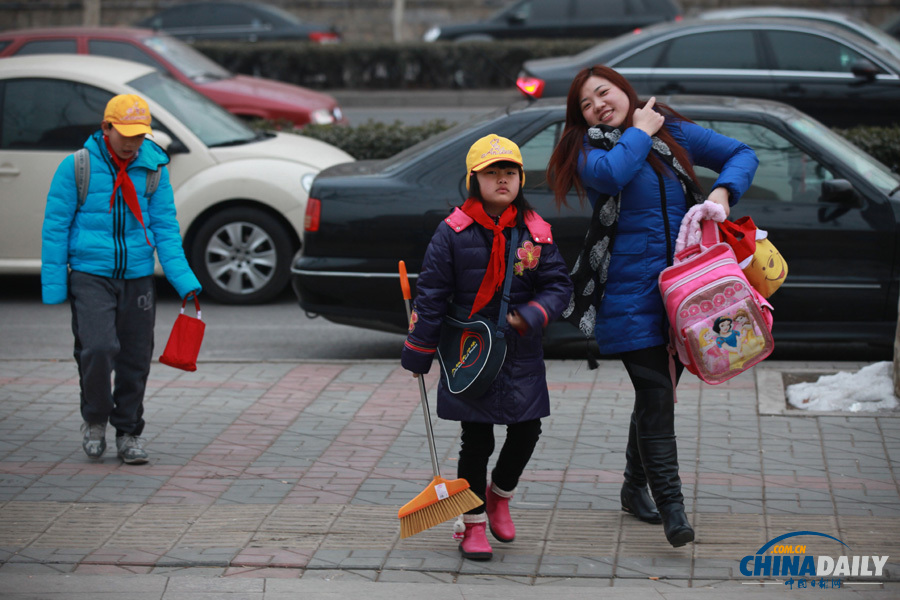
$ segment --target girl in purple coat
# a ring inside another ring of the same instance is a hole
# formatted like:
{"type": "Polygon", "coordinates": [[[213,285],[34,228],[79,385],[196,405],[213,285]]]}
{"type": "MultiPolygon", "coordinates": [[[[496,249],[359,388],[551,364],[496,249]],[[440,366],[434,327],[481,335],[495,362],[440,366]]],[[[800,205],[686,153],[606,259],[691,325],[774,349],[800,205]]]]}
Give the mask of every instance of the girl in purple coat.
{"type": "Polygon", "coordinates": [[[523,195],[523,162],[519,148],[511,140],[492,134],[476,141],[468,152],[466,185],[471,197],[440,224],[429,245],[419,274],[407,341],[402,352],[401,365],[418,376],[430,371],[449,301],[497,323],[512,227],[518,229],[517,261],[513,266],[509,308],[503,327],[508,345],[506,360],[490,388],[478,400],[466,401],[448,392],[442,378],[438,386],[437,415],[442,418],[461,422],[461,442],[457,477],[466,479],[485,504],[463,515],[465,530],[459,549],[464,557],[479,560],[491,559],[492,551],[486,535],[487,524],[496,540],[506,543],[514,541],[516,531],[509,512],[509,502],[541,434],[541,418],[549,415],[549,399],[541,341],[543,329],[564,310],[573,291],[568,270],[552,238],[550,226],[530,208],[523,195]],[[487,485],[487,466],[495,447],[493,425],[507,425],[507,436],[487,485]]]}

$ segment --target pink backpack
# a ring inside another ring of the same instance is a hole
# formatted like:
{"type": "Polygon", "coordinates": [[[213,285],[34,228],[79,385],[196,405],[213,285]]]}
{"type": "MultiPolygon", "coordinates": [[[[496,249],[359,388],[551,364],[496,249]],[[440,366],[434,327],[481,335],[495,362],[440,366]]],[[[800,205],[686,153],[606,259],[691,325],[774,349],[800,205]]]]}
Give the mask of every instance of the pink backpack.
{"type": "Polygon", "coordinates": [[[677,244],[674,264],[659,275],[659,285],[671,326],[671,342],[680,360],[688,370],[710,384],[722,383],[758,363],[770,355],[774,347],[772,333],[772,307],[748,282],[738,264],[732,248],[726,243],[720,242],[718,228],[712,220],[702,220],[700,241],[679,251],[677,244]]]}

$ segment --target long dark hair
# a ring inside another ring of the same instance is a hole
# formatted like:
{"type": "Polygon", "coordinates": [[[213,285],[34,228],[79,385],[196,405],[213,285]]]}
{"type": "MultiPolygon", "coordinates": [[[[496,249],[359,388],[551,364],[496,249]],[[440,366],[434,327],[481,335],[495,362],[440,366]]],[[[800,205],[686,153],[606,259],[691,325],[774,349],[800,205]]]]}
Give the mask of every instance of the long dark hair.
{"type": "MultiPolygon", "coordinates": [[[[517,208],[517,225],[523,225],[526,214],[534,210],[524,197],[523,172],[521,165],[511,161],[499,161],[490,165],[502,169],[515,166],[519,170],[520,182],[518,193],[512,204],[517,208]]],[[[469,179],[469,196],[477,200],[483,204],[484,201],[476,174],[473,173],[469,179]]]]}
{"type": "MultiPolygon", "coordinates": [[[[627,79],[611,68],[601,65],[582,69],[574,78],[567,95],[565,125],[559,142],[551,155],[547,171],[547,181],[554,194],[557,207],[567,206],[566,195],[574,186],[580,203],[584,202],[586,193],[577,171],[579,154],[586,153],[583,140],[589,127],[581,111],[581,92],[584,85],[590,77],[597,76],[605,79],[623,91],[629,99],[629,107],[625,120],[620,127],[623,130],[633,125],[633,113],[635,109],[644,107],[646,101],[639,100],[636,92],[627,79]]],[[[655,135],[669,146],[674,156],[685,169],[693,180],[699,185],[687,151],[678,143],[664,125],[655,135]]],[[[667,105],[657,102],[654,108],[667,117],[689,122],[691,121],[667,105]]],[[[646,158],[656,172],[664,175],[668,172],[662,161],[653,151],[646,158]]]]}

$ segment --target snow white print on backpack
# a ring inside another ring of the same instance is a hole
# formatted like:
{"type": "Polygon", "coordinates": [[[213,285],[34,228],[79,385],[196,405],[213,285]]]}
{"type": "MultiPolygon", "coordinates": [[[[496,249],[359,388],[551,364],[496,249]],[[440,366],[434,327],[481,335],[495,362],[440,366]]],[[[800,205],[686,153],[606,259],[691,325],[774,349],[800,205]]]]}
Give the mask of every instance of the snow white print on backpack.
{"type": "Polygon", "coordinates": [[[724,210],[722,215],[705,214],[712,210],[707,203],[692,208],[685,217],[678,239],[674,264],[660,274],[659,285],[672,329],[671,342],[680,360],[690,372],[711,384],[722,383],[758,363],[770,355],[774,347],[772,335],[772,307],[749,283],[741,270],[731,247],[720,241],[718,229],[714,221],[703,216],[724,218],[724,210]]]}

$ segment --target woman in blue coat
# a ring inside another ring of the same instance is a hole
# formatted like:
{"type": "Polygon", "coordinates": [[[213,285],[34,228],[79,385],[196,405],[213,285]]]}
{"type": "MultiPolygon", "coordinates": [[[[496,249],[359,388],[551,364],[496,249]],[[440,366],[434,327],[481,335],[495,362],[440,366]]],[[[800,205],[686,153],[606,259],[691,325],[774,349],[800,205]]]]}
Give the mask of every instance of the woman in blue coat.
{"type": "Polygon", "coordinates": [[[673,262],[674,241],[688,206],[705,200],[721,205],[725,214],[749,187],[758,164],[754,151],[744,144],[693,123],[653,98],[643,103],[626,79],[609,67],[597,66],[580,71],[568,92],[565,129],[549,163],[548,178],[559,205],[565,204],[566,193],[574,188],[581,201],[586,196],[596,210],[589,234],[590,267],[575,265],[576,294],[563,316],[596,338],[601,354],[620,356],[635,389],[635,403],[630,423],[621,500],[622,509],[649,523],[663,523],[667,540],[676,548],[694,540],[694,532],[685,515],[674,430],[674,390],[683,367],[668,350],[669,326],[657,281],[660,272],[673,262]],[[702,193],[692,167],[697,164],[720,173],[707,197],[702,193]],[[588,292],[579,297],[578,272],[586,275],[588,292]],[[647,492],[648,481],[653,500],[647,492]]]}
{"type": "Polygon", "coordinates": [[[442,377],[438,387],[437,413],[440,418],[462,422],[458,474],[485,503],[463,515],[465,530],[459,551],[467,558],[485,561],[493,555],[485,534],[488,522],[493,536],[501,542],[513,542],[516,532],[507,506],[537,443],[541,430],[540,419],[549,415],[550,409],[541,341],[543,329],[562,312],[572,294],[572,286],[565,263],[552,239],[550,226],[528,206],[520,188],[524,180],[521,152],[511,140],[492,134],[476,141],[467,154],[467,184],[471,197],[440,224],[428,246],[416,287],[417,292],[407,340],[401,355],[402,366],[416,374],[428,373],[432,364],[449,300],[472,314],[477,313],[496,323],[498,318],[508,346],[506,358],[496,378],[481,397],[468,401],[449,392],[442,377]],[[503,282],[508,269],[506,263],[513,228],[518,230],[515,262],[512,267],[508,315],[499,315],[503,282]],[[507,435],[487,487],[487,466],[494,449],[493,425],[507,425],[507,435]]]}

